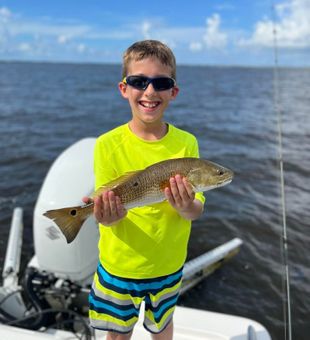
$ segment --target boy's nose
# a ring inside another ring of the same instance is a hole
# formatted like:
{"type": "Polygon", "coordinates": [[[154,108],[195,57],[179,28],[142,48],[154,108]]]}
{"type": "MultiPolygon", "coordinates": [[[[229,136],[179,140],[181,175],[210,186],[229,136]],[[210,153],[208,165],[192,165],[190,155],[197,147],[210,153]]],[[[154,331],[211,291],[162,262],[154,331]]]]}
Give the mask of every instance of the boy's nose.
{"type": "Polygon", "coordinates": [[[145,94],[153,93],[156,92],[154,88],[152,83],[149,83],[146,89],[144,90],[145,94]]]}

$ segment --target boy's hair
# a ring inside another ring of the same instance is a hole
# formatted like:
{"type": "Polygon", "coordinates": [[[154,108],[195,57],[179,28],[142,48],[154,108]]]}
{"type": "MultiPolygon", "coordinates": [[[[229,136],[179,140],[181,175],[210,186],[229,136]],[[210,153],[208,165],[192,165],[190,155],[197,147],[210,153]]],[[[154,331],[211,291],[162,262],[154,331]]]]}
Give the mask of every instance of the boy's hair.
{"type": "Polygon", "coordinates": [[[152,57],[156,58],[163,64],[170,66],[171,70],[171,77],[176,79],[176,62],[175,57],[173,53],[170,48],[161,42],[156,40],[142,40],[144,41],[139,41],[131,45],[125,52],[123,56],[123,65],[122,76],[123,78],[127,76],[128,68],[129,64],[132,60],[139,61],[148,58],[152,58],[152,57]]]}

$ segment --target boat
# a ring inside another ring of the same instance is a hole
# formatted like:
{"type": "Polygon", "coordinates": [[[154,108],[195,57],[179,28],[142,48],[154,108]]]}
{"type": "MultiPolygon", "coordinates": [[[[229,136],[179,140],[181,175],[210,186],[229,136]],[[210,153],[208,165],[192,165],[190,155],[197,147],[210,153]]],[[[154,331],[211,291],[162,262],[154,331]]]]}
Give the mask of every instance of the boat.
{"type": "MultiPolygon", "coordinates": [[[[57,226],[43,215],[45,211],[65,206],[79,205],[81,197],[89,195],[92,191],[94,181],[93,168],[93,151],[95,138],[84,138],[70,146],[59,155],[50,168],[43,182],[34,210],[33,230],[34,236],[34,254],[21,276],[20,268],[23,227],[23,208],[17,207],[13,210],[11,226],[2,276],[3,280],[0,290],[0,339],[53,339],[66,340],[79,338],[93,340],[101,337],[104,332],[91,329],[88,322],[88,296],[98,257],[97,244],[99,236],[98,227],[93,217],[88,218],[75,240],[68,244],[57,226]]],[[[270,335],[264,326],[253,320],[237,316],[177,306],[174,318],[174,339],[179,340],[203,339],[208,340],[271,340],[270,335]]],[[[243,243],[241,239],[235,238],[187,262],[184,267],[184,276],[180,294],[184,294],[238,253],[243,243]]],[[[137,340],[150,338],[142,324],[143,313],[140,313],[139,321],[134,331],[132,339],[137,340]]]]}

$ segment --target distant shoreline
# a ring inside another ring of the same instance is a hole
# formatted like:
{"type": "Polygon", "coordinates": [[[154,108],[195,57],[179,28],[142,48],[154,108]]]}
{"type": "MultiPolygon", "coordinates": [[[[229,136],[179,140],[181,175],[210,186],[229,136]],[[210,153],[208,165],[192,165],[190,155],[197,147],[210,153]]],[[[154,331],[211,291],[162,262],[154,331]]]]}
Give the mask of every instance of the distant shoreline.
{"type": "MultiPolygon", "coordinates": [[[[89,65],[100,66],[104,65],[111,66],[116,66],[121,67],[121,63],[105,62],[85,61],[87,62],[79,61],[64,61],[58,60],[53,61],[47,60],[12,60],[0,59],[0,64],[55,64],[60,65],[58,64],[71,65],[89,65]]],[[[209,68],[223,68],[246,69],[273,69],[275,65],[245,65],[231,64],[233,65],[225,64],[179,64],[178,67],[209,68]]],[[[310,69],[310,66],[302,65],[278,65],[278,69],[310,69]]]]}

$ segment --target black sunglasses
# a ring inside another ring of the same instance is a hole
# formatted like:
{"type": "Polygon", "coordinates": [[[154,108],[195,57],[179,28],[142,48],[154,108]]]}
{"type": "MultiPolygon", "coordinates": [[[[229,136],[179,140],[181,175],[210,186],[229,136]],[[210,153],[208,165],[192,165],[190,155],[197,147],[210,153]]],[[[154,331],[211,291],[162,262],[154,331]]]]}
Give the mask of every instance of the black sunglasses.
{"type": "Polygon", "coordinates": [[[139,90],[146,90],[146,89],[151,82],[153,86],[155,90],[156,91],[163,91],[168,90],[172,88],[176,85],[176,83],[174,79],[169,77],[159,77],[151,78],[144,76],[138,76],[133,75],[133,76],[124,77],[123,82],[124,83],[129,85],[139,90]]]}

